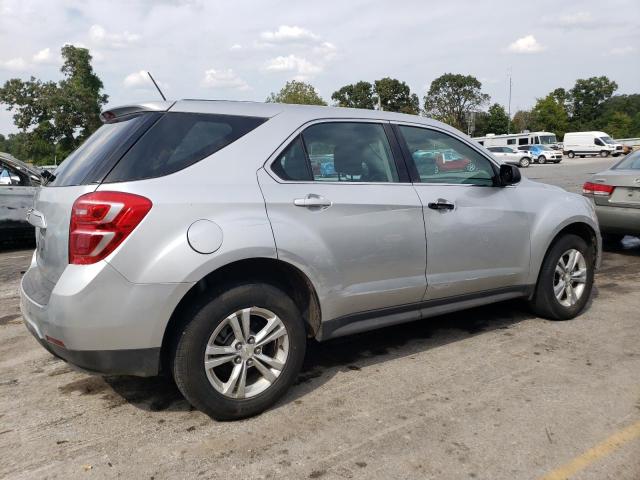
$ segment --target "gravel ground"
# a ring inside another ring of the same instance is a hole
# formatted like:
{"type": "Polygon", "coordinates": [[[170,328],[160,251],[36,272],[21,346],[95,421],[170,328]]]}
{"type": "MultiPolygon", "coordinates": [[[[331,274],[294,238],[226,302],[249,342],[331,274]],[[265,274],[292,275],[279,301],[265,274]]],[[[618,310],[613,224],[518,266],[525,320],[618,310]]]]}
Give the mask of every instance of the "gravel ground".
{"type": "MultiPolygon", "coordinates": [[[[578,457],[584,468],[570,478],[632,480],[640,479],[640,434],[640,421],[640,240],[628,237],[622,246],[606,253],[588,311],[571,322],[550,322],[532,316],[520,302],[509,302],[309,346],[308,359],[295,387],[276,407],[254,419],[221,424],[190,408],[170,381],[164,378],[100,377],[77,372],[45,352],[25,330],[18,308],[18,282],[32,255],[26,248],[0,251],[0,478],[123,478],[152,479],[179,478],[466,479],[533,479],[543,477],[578,457]],[[616,434],[626,428],[632,435],[616,434]]],[[[577,191],[587,175],[613,163],[610,159],[576,159],[556,165],[534,165],[523,171],[524,175],[577,191]]],[[[548,480],[567,477],[557,470],[548,480]]]]}

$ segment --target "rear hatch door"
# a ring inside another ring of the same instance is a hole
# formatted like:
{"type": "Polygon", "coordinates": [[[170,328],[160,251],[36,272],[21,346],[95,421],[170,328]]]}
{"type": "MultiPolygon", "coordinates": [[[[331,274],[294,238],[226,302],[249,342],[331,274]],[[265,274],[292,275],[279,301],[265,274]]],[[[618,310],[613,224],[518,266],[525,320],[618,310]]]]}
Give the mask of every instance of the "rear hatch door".
{"type": "Polygon", "coordinates": [[[54,177],[44,184],[35,195],[33,210],[29,216],[29,220],[36,228],[36,248],[37,272],[31,273],[42,280],[42,287],[51,290],[68,264],[69,227],[72,207],[76,199],[82,195],[94,191],[128,149],[162,114],[156,112],[142,111],[119,116],[114,115],[82,144],[79,148],[66,158],[53,173],[54,177]]]}

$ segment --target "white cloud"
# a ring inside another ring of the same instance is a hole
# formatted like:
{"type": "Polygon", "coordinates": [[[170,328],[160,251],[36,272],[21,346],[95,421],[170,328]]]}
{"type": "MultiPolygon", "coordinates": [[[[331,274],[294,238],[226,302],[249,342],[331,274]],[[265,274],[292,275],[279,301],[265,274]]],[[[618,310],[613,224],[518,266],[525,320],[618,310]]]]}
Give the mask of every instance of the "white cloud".
{"type": "Polygon", "coordinates": [[[559,16],[556,18],[548,17],[545,23],[565,28],[579,28],[592,26],[595,22],[595,20],[591,13],[582,11],[559,16]]]}
{"type": "Polygon", "coordinates": [[[121,48],[133,44],[140,40],[140,35],[126,31],[119,33],[113,33],[107,32],[105,28],[100,25],[91,25],[89,32],[89,37],[95,44],[113,48],[121,48]]]}
{"type": "Polygon", "coordinates": [[[126,76],[123,81],[123,85],[128,88],[146,88],[153,87],[151,80],[148,75],[146,70],[140,70],[140,71],[132,73],[126,76]]]}
{"type": "Polygon", "coordinates": [[[32,60],[35,63],[47,63],[51,61],[52,57],[50,48],[45,48],[33,55],[32,60]]]}
{"type": "Polygon", "coordinates": [[[329,42],[323,42],[318,46],[314,47],[313,52],[317,55],[321,56],[326,62],[334,58],[337,52],[337,47],[333,44],[329,42]]]}
{"type": "Polygon", "coordinates": [[[627,55],[632,53],[636,51],[636,48],[635,48],[631,46],[626,46],[622,47],[618,47],[612,48],[609,52],[610,55],[621,56],[627,55]]]}
{"type": "Polygon", "coordinates": [[[287,56],[281,56],[271,59],[267,62],[266,69],[270,71],[281,72],[293,72],[297,74],[296,78],[301,79],[307,78],[321,72],[324,68],[319,64],[315,64],[304,58],[291,54],[287,56]]]}
{"type": "Polygon", "coordinates": [[[16,71],[23,71],[27,69],[28,65],[26,61],[22,57],[18,57],[6,61],[0,62],[0,67],[1,67],[7,70],[16,71]]]}
{"type": "Polygon", "coordinates": [[[281,25],[276,31],[268,31],[262,32],[261,37],[264,40],[270,42],[290,42],[313,41],[319,40],[319,36],[310,31],[310,30],[296,26],[281,25]]]}
{"type": "Polygon", "coordinates": [[[236,75],[232,69],[217,70],[215,69],[209,69],[204,72],[205,74],[202,84],[207,87],[225,89],[248,90],[250,89],[249,85],[243,79],[236,75]]]}
{"type": "Polygon", "coordinates": [[[230,50],[234,51],[237,50],[241,50],[243,48],[241,44],[235,44],[230,47],[230,50]]]}
{"type": "Polygon", "coordinates": [[[516,53],[535,53],[543,51],[544,47],[539,43],[533,35],[528,35],[518,39],[509,45],[507,49],[509,52],[516,53]]]}

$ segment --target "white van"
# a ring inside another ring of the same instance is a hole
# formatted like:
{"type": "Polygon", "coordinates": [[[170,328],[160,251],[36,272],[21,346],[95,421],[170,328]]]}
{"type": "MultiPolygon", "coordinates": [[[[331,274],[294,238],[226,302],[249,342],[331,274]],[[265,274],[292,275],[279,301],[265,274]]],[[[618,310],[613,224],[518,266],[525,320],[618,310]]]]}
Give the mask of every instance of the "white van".
{"type": "Polygon", "coordinates": [[[623,149],[622,145],[614,141],[609,135],[604,132],[598,131],[591,131],[587,132],[571,132],[565,134],[563,142],[563,153],[570,158],[574,158],[578,154],[582,159],[587,155],[599,155],[602,157],[606,157],[610,155],[617,156],[621,154],[623,149]]]}

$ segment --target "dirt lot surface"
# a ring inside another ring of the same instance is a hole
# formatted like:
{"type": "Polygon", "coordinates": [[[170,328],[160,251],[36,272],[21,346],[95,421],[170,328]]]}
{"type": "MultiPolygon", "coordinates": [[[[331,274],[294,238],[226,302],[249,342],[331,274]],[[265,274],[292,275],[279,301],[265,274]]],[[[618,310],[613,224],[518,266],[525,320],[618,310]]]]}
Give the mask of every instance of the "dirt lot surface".
{"type": "MultiPolygon", "coordinates": [[[[18,284],[32,254],[27,248],[0,251],[0,477],[15,479],[38,478],[118,478],[153,479],[176,478],[467,479],[640,479],[640,240],[628,237],[622,246],[606,252],[591,304],[585,314],[570,322],[550,322],[532,316],[520,302],[509,302],[310,346],[308,359],[296,386],[276,407],[254,419],[221,424],[190,408],[170,381],[164,378],[100,377],[77,372],[42,349],[24,328],[18,307],[18,284]]],[[[523,174],[576,191],[588,175],[613,162],[608,159],[577,159],[556,165],[532,166],[523,174]]]]}

